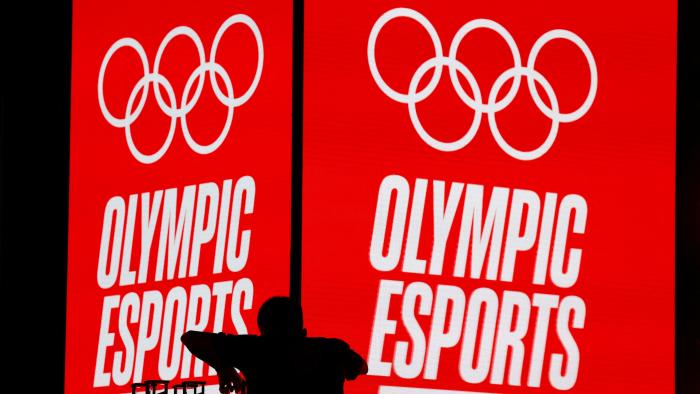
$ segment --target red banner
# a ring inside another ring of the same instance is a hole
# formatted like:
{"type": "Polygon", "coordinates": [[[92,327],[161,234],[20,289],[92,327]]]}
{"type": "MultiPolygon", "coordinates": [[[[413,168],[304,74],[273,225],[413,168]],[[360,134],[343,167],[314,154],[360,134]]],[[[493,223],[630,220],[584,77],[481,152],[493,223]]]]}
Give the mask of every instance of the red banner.
{"type": "Polygon", "coordinates": [[[642,7],[633,3],[544,1],[536,5],[526,2],[365,2],[346,4],[306,1],[304,72],[303,305],[310,334],[342,337],[367,356],[370,376],[345,385],[348,393],[550,393],[564,391],[580,393],[673,393],[674,385],[674,213],[676,3],[642,7]]]}
{"type": "Polygon", "coordinates": [[[216,1],[203,4],[182,1],[132,2],[94,2],[74,1],[73,36],[69,245],[65,392],[130,393],[130,383],[151,379],[179,380],[190,379],[216,382],[211,370],[190,355],[180,342],[180,334],[189,329],[235,333],[258,333],[255,321],[259,305],[270,296],[289,293],[289,272],[291,173],[291,90],[292,2],[269,3],[216,1]]]}

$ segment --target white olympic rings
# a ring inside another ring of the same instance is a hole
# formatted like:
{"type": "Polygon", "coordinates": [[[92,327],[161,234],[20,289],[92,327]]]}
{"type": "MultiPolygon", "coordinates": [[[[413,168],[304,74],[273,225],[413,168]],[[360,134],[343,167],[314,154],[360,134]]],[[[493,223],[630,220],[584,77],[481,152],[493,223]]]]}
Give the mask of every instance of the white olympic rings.
{"type": "Polygon", "coordinates": [[[496,22],[486,19],[475,19],[462,26],[456,33],[450,46],[448,55],[444,56],[441,42],[436,30],[427,18],[415,10],[407,8],[396,8],[386,12],[377,19],[370,32],[367,49],[369,67],[372,77],[382,92],[395,101],[407,104],[411,123],[422,140],[434,149],[447,152],[462,149],[474,138],[481,123],[482,115],[486,114],[492,135],[501,149],[514,158],[521,160],[533,160],[539,158],[549,150],[557,136],[559,124],[573,122],[585,115],[592,105],[597,91],[598,75],[595,60],[591,51],[585,42],[573,32],[559,29],[549,31],[540,36],[533,46],[528,57],[526,66],[523,66],[519,50],[514,39],[504,27],[496,22]],[[376,41],[382,28],[390,21],[401,17],[408,18],[420,24],[428,33],[435,51],[435,56],[427,60],[417,68],[410,82],[408,92],[404,94],[393,89],[383,79],[378,69],[375,54],[376,41]],[[590,72],[590,87],[583,103],[575,110],[569,113],[561,113],[556,95],[552,86],[542,74],[535,70],[535,63],[540,50],[550,41],[556,39],[565,39],[576,45],[585,56],[590,72]],[[448,67],[450,79],[455,90],[461,101],[475,112],[473,120],[467,132],[457,140],[448,142],[437,140],[423,127],[417,114],[416,104],[424,100],[433,93],[439,82],[444,66],[448,67]],[[500,35],[507,44],[513,59],[513,66],[505,71],[495,80],[485,103],[475,77],[468,67],[457,59],[457,51],[463,39],[472,31],[481,28],[488,29],[500,35]],[[516,149],[503,138],[496,122],[496,113],[504,109],[513,101],[519,90],[522,76],[526,78],[529,91],[538,109],[553,122],[546,140],[538,148],[528,151],[516,149]],[[435,70],[431,79],[422,90],[418,90],[418,83],[431,68],[435,70]],[[510,89],[502,99],[497,100],[502,87],[510,79],[514,80],[510,89]],[[459,83],[458,73],[465,78],[474,97],[470,96],[459,83]],[[542,87],[548,98],[550,107],[543,101],[534,83],[536,82],[542,87]]]}
{"type": "Polygon", "coordinates": [[[215,36],[207,61],[202,41],[199,36],[191,27],[179,26],[168,32],[158,48],[151,73],[146,51],[138,41],[129,37],[119,39],[109,48],[102,62],[99,73],[97,90],[100,109],[107,122],[115,127],[124,129],[128,147],[135,159],[144,164],[150,164],[159,160],[165,153],[171,144],[179,119],[184,137],[189,147],[198,154],[209,154],[219,148],[230,130],[234,108],[242,105],[248,101],[256,89],[261,77],[264,58],[264,53],[261,33],[256,23],[248,15],[237,14],[228,18],[219,28],[215,36]],[[219,43],[227,29],[236,23],[240,23],[248,27],[253,33],[257,47],[257,65],[253,80],[249,88],[240,97],[235,97],[232,82],[228,73],[220,64],[216,63],[216,56],[219,43]],[[140,78],[131,91],[123,118],[115,117],[106,106],[104,95],[104,79],[107,66],[112,56],[121,48],[132,48],[141,60],[144,75],[140,78]],[[227,117],[223,128],[215,141],[207,145],[199,144],[191,135],[186,121],[187,114],[194,108],[202,92],[204,78],[207,73],[214,92],[217,99],[228,108],[227,117]],[[164,143],[156,152],[149,154],[141,152],[134,143],[131,133],[131,126],[143,110],[151,83],[159,107],[171,120],[168,134],[164,143]],[[179,105],[173,88],[168,79],[159,72],[163,53],[171,40],[179,36],[188,37],[194,44],[198,53],[199,64],[187,79],[179,105]],[[225,93],[220,89],[216,74],[222,79],[225,87],[225,93]],[[167,96],[167,104],[158,86],[163,87],[167,96]],[[140,100],[135,104],[139,91],[143,91],[140,100]],[[192,97],[188,99],[196,80],[192,97]]]}

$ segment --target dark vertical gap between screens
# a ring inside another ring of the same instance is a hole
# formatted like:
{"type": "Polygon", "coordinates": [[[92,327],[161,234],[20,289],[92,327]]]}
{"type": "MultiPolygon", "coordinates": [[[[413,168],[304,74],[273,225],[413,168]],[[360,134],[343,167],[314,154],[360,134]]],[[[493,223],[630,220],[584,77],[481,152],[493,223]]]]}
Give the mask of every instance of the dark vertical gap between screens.
{"type": "Polygon", "coordinates": [[[293,8],[292,95],[292,179],[291,224],[290,265],[290,297],[301,303],[302,235],[302,191],[303,159],[303,66],[304,44],[304,0],[293,0],[293,8]]]}

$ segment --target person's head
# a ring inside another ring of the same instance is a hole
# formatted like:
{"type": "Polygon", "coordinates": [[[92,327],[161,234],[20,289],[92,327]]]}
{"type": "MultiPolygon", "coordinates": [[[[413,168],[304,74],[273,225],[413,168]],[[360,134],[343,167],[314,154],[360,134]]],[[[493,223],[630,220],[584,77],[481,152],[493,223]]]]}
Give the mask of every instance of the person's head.
{"type": "Polygon", "coordinates": [[[259,311],[257,321],[261,335],[265,336],[288,337],[306,337],[306,331],[303,325],[302,307],[297,303],[288,297],[275,296],[264,302],[259,311]]]}

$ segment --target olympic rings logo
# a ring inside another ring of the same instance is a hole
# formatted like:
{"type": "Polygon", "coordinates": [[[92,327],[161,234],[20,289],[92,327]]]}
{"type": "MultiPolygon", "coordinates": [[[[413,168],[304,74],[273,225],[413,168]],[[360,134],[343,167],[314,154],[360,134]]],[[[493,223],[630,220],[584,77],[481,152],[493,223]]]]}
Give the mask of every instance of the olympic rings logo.
{"type": "Polygon", "coordinates": [[[237,14],[228,18],[219,28],[216,34],[207,60],[202,42],[198,34],[189,26],[178,26],[166,34],[157,51],[152,72],[144,49],[138,41],[129,37],[119,39],[107,51],[100,68],[97,87],[99,104],[103,116],[112,126],[124,129],[128,147],[135,159],[144,164],[150,164],[159,160],[170,146],[179,119],[186,142],[193,151],[202,155],[212,153],[222,144],[230,130],[234,109],[246,103],[255,91],[261,77],[264,55],[262,37],[258,26],[248,15],[237,14]],[[216,60],[217,48],[222,37],[229,27],[238,23],[245,24],[252,32],[257,43],[258,61],[254,77],[250,87],[241,95],[236,98],[229,74],[216,60]],[[113,115],[106,106],[104,95],[104,77],[107,66],[112,56],[121,48],[132,48],[138,55],[141,61],[144,74],[134,86],[128,98],[124,118],[119,118],[113,115]],[[216,140],[210,144],[203,145],[194,140],[189,130],[186,117],[196,104],[202,91],[204,78],[207,73],[214,92],[219,102],[229,108],[224,126],[216,140]],[[131,133],[131,126],[139,116],[144,106],[152,83],[156,99],[161,111],[171,118],[170,127],[166,140],[155,153],[145,154],[135,146],[131,133]],[[187,79],[182,96],[179,101],[179,106],[172,86],[166,77],[159,72],[160,64],[163,53],[170,41],[179,36],[186,36],[195,44],[200,64],[187,79]],[[227,93],[222,92],[216,79],[216,74],[222,79],[227,93]],[[167,104],[158,87],[163,87],[167,95],[167,104]],[[139,91],[143,91],[140,101],[134,105],[139,91]],[[196,80],[196,86],[192,97],[188,99],[196,80]]]}
{"type": "Polygon", "coordinates": [[[455,35],[449,49],[449,54],[444,56],[441,42],[436,30],[426,17],[413,9],[403,8],[395,8],[383,14],[375,23],[370,32],[367,49],[368,62],[372,77],[382,92],[395,101],[407,104],[411,123],[423,141],[435,149],[448,152],[462,149],[473,139],[479,127],[483,115],[486,114],[491,132],[499,147],[512,157],[521,160],[533,160],[539,158],[549,150],[557,136],[559,124],[573,122],[581,118],[590,109],[596,94],[598,79],[596,64],[591,51],[584,41],[571,31],[558,29],[546,32],[535,42],[529,54],[526,66],[522,65],[519,50],[512,36],[502,25],[487,19],[475,19],[463,25],[455,35]],[[377,38],[384,25],[394,19],[402,17],[412,19],[423,27],[429,35],[434,47],[435,57],[427,60],[414,72],[407,93],[400,93],[389,86],[382,77],[378,69],[375,56],[375,47],[377,38]],[[585,56],[590,72],[591,81],[587,96],[579,108],[569,113],[560,112],[556,94],[547,79],[534,68],[540,50],[553,39],[565,39],[576,45],[585,56]],[[448,67],[451,82],[461,101],[476,112],[470,127],[461,138],[450,142],[441,141],[431,136],[422,125],[416,111],[416,104],[431,95],[439,82],[444,66],[448,67]],[[505,71],[494,81],[485,104],[475,77],[469,69],[456,58],[460,43],[469,33],[480,28],[489,29],[499,34],[508,45],[513,59],[513,67],[505,71]],[[539,110],[552,121],[551,127],[547,138],[538,148],[528,151],[519,150],[508,143],[501,134],[496,121],[496,114],[511,103],[519,90],[522,77],[526,78],[529,91],[539,110]],[[421,91],[416,90],[421,79],[431,68],[436,69],[429,83],[421,91]],[[499,100],[497,98],[503,85],[510,79],[514,79],[512,85],[506,96],[499,100]],[[458,79],[458,72],[466,79],[472,92],[473,98],[463,89],[458,79]],[[549,99],[550,106],[545,105],[536,88],[535,81],[541,86],[549,99]]]}

